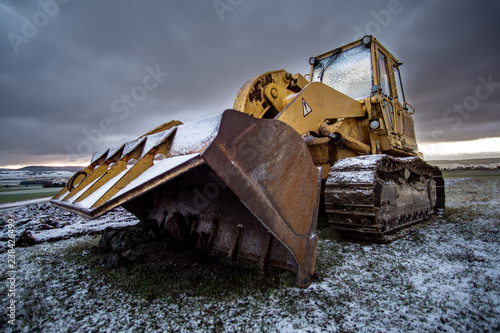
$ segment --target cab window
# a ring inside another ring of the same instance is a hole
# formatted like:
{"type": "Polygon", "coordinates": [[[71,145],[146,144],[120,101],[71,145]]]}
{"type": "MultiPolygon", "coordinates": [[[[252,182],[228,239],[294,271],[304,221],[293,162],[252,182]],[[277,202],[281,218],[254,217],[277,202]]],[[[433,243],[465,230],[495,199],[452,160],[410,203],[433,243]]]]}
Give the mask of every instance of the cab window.
{"type": "Polygon", "coordinates": [[[394,72],[395,76],[396,84],[398,99],[400,104],[404,104],[405,102],[405,98],[403,90],[400,72],[397,66],[394,66],[394,72]]]}
{"type": "Polygon", "coordinates": [[[386,58],[383,53],[379,51],[379,63],[378,63],[380,78],[380,85],[383,94],[390,98],[392,98],[392,93],[390,88],[389,79],[389,74],[388,72],[386,58]]]}
{"type": "Polygon", "coordinates": [[[371,88],[373,84],[371,53],[371,49],[362,45],[340,52],[334,52],[332,56],[321,59],[313,69],[312,76],[312,81],[317,81],[322,82],[344,94],[356,100],[362,99],[370,96],[371,88]]]}

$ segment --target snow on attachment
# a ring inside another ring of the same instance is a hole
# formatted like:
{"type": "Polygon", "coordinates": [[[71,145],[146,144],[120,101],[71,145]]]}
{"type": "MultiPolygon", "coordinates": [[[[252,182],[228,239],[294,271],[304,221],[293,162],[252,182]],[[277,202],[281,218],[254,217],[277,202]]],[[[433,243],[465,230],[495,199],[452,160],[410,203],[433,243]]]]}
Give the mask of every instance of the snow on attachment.
{"type": "Polygon", "coordinates": [[[119,146],[93,154],[90,165],[83,170],[75,174],[68,183],[68,187],[55,196],[51,201],[54,204],[79,213],[89,218],[95,218],[132,199],[145,190],[158,186],[161,181],[167,181],[169,175],[174,176],[202,163],[199,155],[214,139],[218,131],[222,113],[189,124],[173,126],[156,133],[143,136],[119,146]]]}

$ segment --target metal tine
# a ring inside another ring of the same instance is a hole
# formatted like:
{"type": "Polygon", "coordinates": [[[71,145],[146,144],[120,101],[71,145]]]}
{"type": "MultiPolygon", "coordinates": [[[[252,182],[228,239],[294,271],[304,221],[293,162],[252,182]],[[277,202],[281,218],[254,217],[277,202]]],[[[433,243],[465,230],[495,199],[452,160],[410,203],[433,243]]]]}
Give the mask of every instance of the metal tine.
{"type": "MultiPolygon", "coordinates": [[[[126,162],[122,163],[122,157],[125,144],[124,144],[109,157],[108,157],[104,163],[99,166],[98,170],[96,170],[96,178],[101,177],[90,186],[90,187],[75,200],[75,202],[80,202],[86,198],[93,193],[109,180],[113,178],[121,172],[121,164],[123,164],[126,169],[126,162]]],[[[112,153],[111,149],[109,153],[112,153]]]]}
{"type": "MultiPolygon", "coordinates": [[[[129,171],[118,180],[113,187],[108,190],[104,195],[93,204],[91,208],[97,207],[103,204],[117,194],[122,189],[132,181],[138,177],[152,166],[154,165],[154,158],[158,153],[167,154],[170,148],[172,141],[172,135],[175,131],[175,127],[166,134],[164,138],[150,147],[147,143],[147,139],[152,139],[154,138],[144,137],[138,146],[128,154],[126,158],[127,162],[131,159],[137,159],[137,162],[131,167],[129,171]],[[149,151],[145,151],[146,148],[149,151]]],[[[125,167],[126,169],[126,162],[125,167]]]]}
{"type": "MultiPolygon", "coordinates": [[[[144,136],[144,135],[133,141],[128,142],[118,147],[109,149],[101,153],[95,153],[92,158],[92,164],[82,171],[88,176],[77,186],[76,191],[72,191],[62,200],[67,201],[101,177],[107,173],[110,168],[109,166],[113,163],[118,164],[119,161],[134,150],[142,146],[146,147],[148,143],[142,145],[143,142],[147,141],[149,137],[153,137],[158,133],[154,133],[148,136],[144,136]],[[96,154],[100,154],[100,157],[96,158],[96,154]]],[[[165,138],[148,148],[150,150],[162,143],[175,131],[176,127],[165,130],[165,138]]],[[[83,195],[76,200],[76,202],[80,202],[93,193],[92,187],[87,189],[83,195]]],[[[147,152],[143,151],[138,158],[142,158],[147,152]]],[[[176,122],[171,122],[166,125],[178,124],[176,122]]],[[[115,164],[111,169],[116,166],[115,164]]],[[[58,197],[63,194],[62,192],[58,197]]],[[[115,175],[114,171],[112,174],[115,175]]]]}
{"type": "Polygon", "coordinates": [[[105,161],[109,149],[106,150],[99,153],[95,153],[93,156],[92,161],[86,168],[80,171],[86,175],[84,179],[75,187],[70,190],[71,185],[69,182],[73,180],[74,176],[68,181],[67,187],[57,194],[53,199],[58,199],[66,201],[72,197],[86,186],[85,184],[89,184],[89,180],[87,178],[92,175],[97,167],[105,161]],[[83,186],[77,186],[81,184],[83,186]],[[96,154],[101,154],[97,156],[96,154]]]}
{"type": "Polygon", "coordinates": [[[89,185],[91,184],[97,179],[107,172],[108,166],[111,162],[107,157],[109,150],[109,148],[101,157],[97,159],[83,170],[82,171],[86,176],[78,185],[69,191],[68,195],[64,197],[63,201],[67,201],[85,189],[89,185]]]}

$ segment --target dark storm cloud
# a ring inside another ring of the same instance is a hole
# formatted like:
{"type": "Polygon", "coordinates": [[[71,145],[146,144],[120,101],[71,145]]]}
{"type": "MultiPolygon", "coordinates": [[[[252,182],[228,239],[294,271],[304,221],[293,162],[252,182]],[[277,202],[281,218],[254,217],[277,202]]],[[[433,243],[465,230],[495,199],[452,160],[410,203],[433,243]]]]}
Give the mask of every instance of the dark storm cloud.
{"type": "Polygon", "coordinates": [[[500,87],[492,85],[490,96],[480,100],[476,109],[472,106],[480,78],[500,82],[498,53],[500,46],[496,41],[500,28],[496,21],[500,11],[498,1],[464,2],[448,1],[422,2],[406,0],[334,2],[219,0],[227,5],[217,12],[213,1],[100,1],[52,0],[30,1],[0,1],[0,94],[0,165],[46,163],[55,158],[63,162],[70,151],[79,151],[86,158],[85,150],[99,150],[132,138],[170,119],[190,121],[230,108],[236,94],[245,81],[265,71],[284,68],[292,72],[308,73],[307,58],[351,41],[362,33],[374,33],[404,64],[402,68],[408,101],[417,108],[416,118],[419,140],[427,142],[498,136],[499,120],[496,114],[500,98],[500,87]],[[473,110],[459,113],[454,105],[465,103],[473,110]],[[141,99],[127,103],[123,97],[133,92],[141,99]]]}

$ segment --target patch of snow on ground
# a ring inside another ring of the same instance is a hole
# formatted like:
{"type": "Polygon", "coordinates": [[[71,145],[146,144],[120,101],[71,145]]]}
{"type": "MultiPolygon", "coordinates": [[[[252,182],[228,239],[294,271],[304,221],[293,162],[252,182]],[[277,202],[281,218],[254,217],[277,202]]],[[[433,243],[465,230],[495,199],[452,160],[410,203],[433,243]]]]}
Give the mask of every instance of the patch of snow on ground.
{"type": "Polygon", "coordinates": [[[15,220],[15,229],[17,236],[25,233],[29,233],[34,241],[39,242],[52,241],[74,237],[92,233],[97,233],[102,231],[108,227],[117,227],[137,224],[139,221],[131,214],[120,208],[114,210],[102,217],[92,220],[90,220],[72,213],[57,208],[47,203],[42,204],[26,206],[0,212],[0,252],[5,251],[7,247],[8,231],[7,224],[9,219],[15,220]]]}
{"type": "MultiPolygon", "coordinates": [[[[39,331],[50,332],[126,331],[131,332],[210,332],[214,331],[229,332],[241,331],[262,332],[463,332],[500,331],[500,216],[499,212],[500,180],[479,180],[469,179],[458,182],[447,182],[447,212],[445,217],[390,244],[371,244],[339,240],[326,230],[318,230],[319,242],[315,281],[306,289],[291,288],[250,290],[221,299],[209,294],[205,296],[192,296],[188,294],[141,296],[118,287],[107,278],[93,279],[90,273],[94,270],[83,262],[68,261],[67,256],[71,248],[96,243],[89,236],[36,245],[28,248],[16,248],[17,269],[16,280],[16,327],[25,332],[39,331]]],[[[43,218],[43,210],[25,208],[16,220],[18,227],[29,225],[31,220],[53,219],[59,213],[49,209],[43,218]]],[[[7,286],[7,253],[0,254],[0,303],[8,305],[7,286]]],[[[0,318],[0,326],[6,332],[13,332],[4,311],[0,318]]],[[[115,216],[105,215],[109,223],[126,213],[117,211],[115,216]]]]}
{"type": "Polygon", "coordinates": [[[0,204],[0,211],[5,210],[11,210],[17,207],[19,207],[33,204],[46,202],[50,200],[51,199],[50,197],[46,197],[46,198],[33,199],[21,201],[14,202],[12,203],[0,204]]]}

